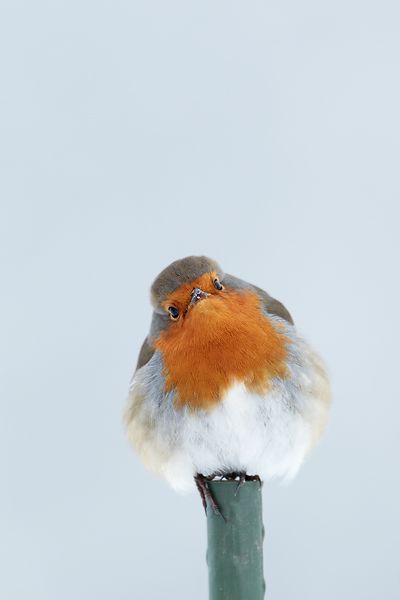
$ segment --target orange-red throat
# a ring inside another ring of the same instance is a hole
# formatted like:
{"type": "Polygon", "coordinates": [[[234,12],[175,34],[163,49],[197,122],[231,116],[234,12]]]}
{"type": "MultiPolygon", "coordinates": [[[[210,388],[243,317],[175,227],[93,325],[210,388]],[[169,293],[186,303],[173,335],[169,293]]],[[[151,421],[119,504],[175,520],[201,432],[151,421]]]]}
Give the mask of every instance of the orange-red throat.
{"type": "Polygon", "coordinates": [[[187,405],[194,409],[211,409],[221,400],[225,391],[235,383],[243,382],[249,391],[262,393],[266,391],[273,377],[285,378],[286,374],[285,361],[287,353],[286,348],[287,340],[281,328],[273,324],[262,312],[260,299],[256,293],[250,290],[215,289],[214,284],[215,273],[206,273],[191,283],[183,285],[172,293],[164,303],[166,309],[172,305],[179,309],[180,316],[178,320],[160,334],[155,346],[162,353],[166,383],[166,391],[176,389],[176,407],[187,405]],[[206,294],[197,301],[190,304],[193,288],[198,288],[206,294]]]}

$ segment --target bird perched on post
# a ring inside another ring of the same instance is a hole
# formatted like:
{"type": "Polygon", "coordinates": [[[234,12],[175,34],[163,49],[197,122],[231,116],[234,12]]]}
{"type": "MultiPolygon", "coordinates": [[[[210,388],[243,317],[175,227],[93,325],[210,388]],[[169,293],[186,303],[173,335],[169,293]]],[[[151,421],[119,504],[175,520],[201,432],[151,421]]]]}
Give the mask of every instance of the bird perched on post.
{"type": "Polygon", "coordinates": [[[328,379],[321,359],[297,333],[290,314],[282,304],[260,288],[225,273],[215,261],[203,256],[191,256],[174,262],[161,272],[151,286],[151,299],[154,309],[150,331],[141,348],[136,369],[131,383],[125,418],[129,439],[145,464],[168,481],[177,490],[188,490],[196,483],[203,500],[209,495],[207,481],[216,476],[269,479],[276,477],[289,478],[294,476],[308,453],[318,440],[326,422],[330,396],[328,379]]]}

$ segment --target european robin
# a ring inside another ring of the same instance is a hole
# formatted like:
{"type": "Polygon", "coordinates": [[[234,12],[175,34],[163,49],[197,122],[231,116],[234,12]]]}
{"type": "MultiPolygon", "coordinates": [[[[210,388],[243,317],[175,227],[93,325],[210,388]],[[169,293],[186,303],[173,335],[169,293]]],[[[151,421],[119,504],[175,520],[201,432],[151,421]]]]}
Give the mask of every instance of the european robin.
{"type": "Polygon", "coordinates": [[[213,509],[218,510],[208,490],[207,482],[214,477],[266,480],[277,477],[289,479],[295,475],[307,454],[316,443],[326,423],[330,397],[328,378],[321,359],[297,332],[290,314],[283,304],[258,287],[225,273],[215,261],[203,256],[191,256],[174,262],[161,272],[151,286],[151,299],[154,310],[149,333],[142,346],[131,384],[125,418],[129,439],[145,464],[168,481],[177,490],[190,490],[196,482],[205,506],[206,497],[210,498],[213,509]]]}

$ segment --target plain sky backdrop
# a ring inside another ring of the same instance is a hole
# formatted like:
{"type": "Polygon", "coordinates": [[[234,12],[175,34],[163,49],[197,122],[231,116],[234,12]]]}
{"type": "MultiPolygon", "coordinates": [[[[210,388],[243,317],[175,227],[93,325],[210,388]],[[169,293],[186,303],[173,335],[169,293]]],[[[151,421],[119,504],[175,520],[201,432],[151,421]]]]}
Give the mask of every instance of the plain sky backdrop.
{"type": "Polygon", "coordinates": [[[0,179],[1,309],[0,362],[1,558],[0,597],[4,600],[203,600],[207,597],[206,528],[199,497],[177,495],[141,466],[125,439],[121,416],[133,367],[151,317],[148,290],[153,278],[173,259],[200,252],[218,259],[225,270],[265,288],[289,306],[299,329],[324,356],[332,376],[334,400],[328,432],[293,484],[264,486],[265,565],[268,600],[398,600],[400,596],[399,537],[400,396],[399,392],[400,12],[398,0],[282,0],[36,1],[0,0],[0,179]]]}

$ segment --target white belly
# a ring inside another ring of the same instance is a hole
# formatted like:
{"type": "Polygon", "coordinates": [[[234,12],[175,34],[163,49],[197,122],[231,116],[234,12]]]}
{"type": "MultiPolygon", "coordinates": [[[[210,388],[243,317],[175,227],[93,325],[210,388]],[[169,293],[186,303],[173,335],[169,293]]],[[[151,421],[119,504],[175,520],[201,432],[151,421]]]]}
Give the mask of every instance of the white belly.
{"type": "Polygon", "coordinates": [[[186,490],[192,487],[194,474],[210,475],[217,472],[225,473],[242,471],[248,474],[259,475],[263,480],[275,477],[293,477],[298,470],[311,443],[311,427],[298,412],[288,408],[282,397],[272,393],[264,397],[250,394],[241,383],[230,389],[221,403],[209,413],[188,413],[181,424],[180,442],[162,468],[163,475],[175,489],[186,490]]]}

